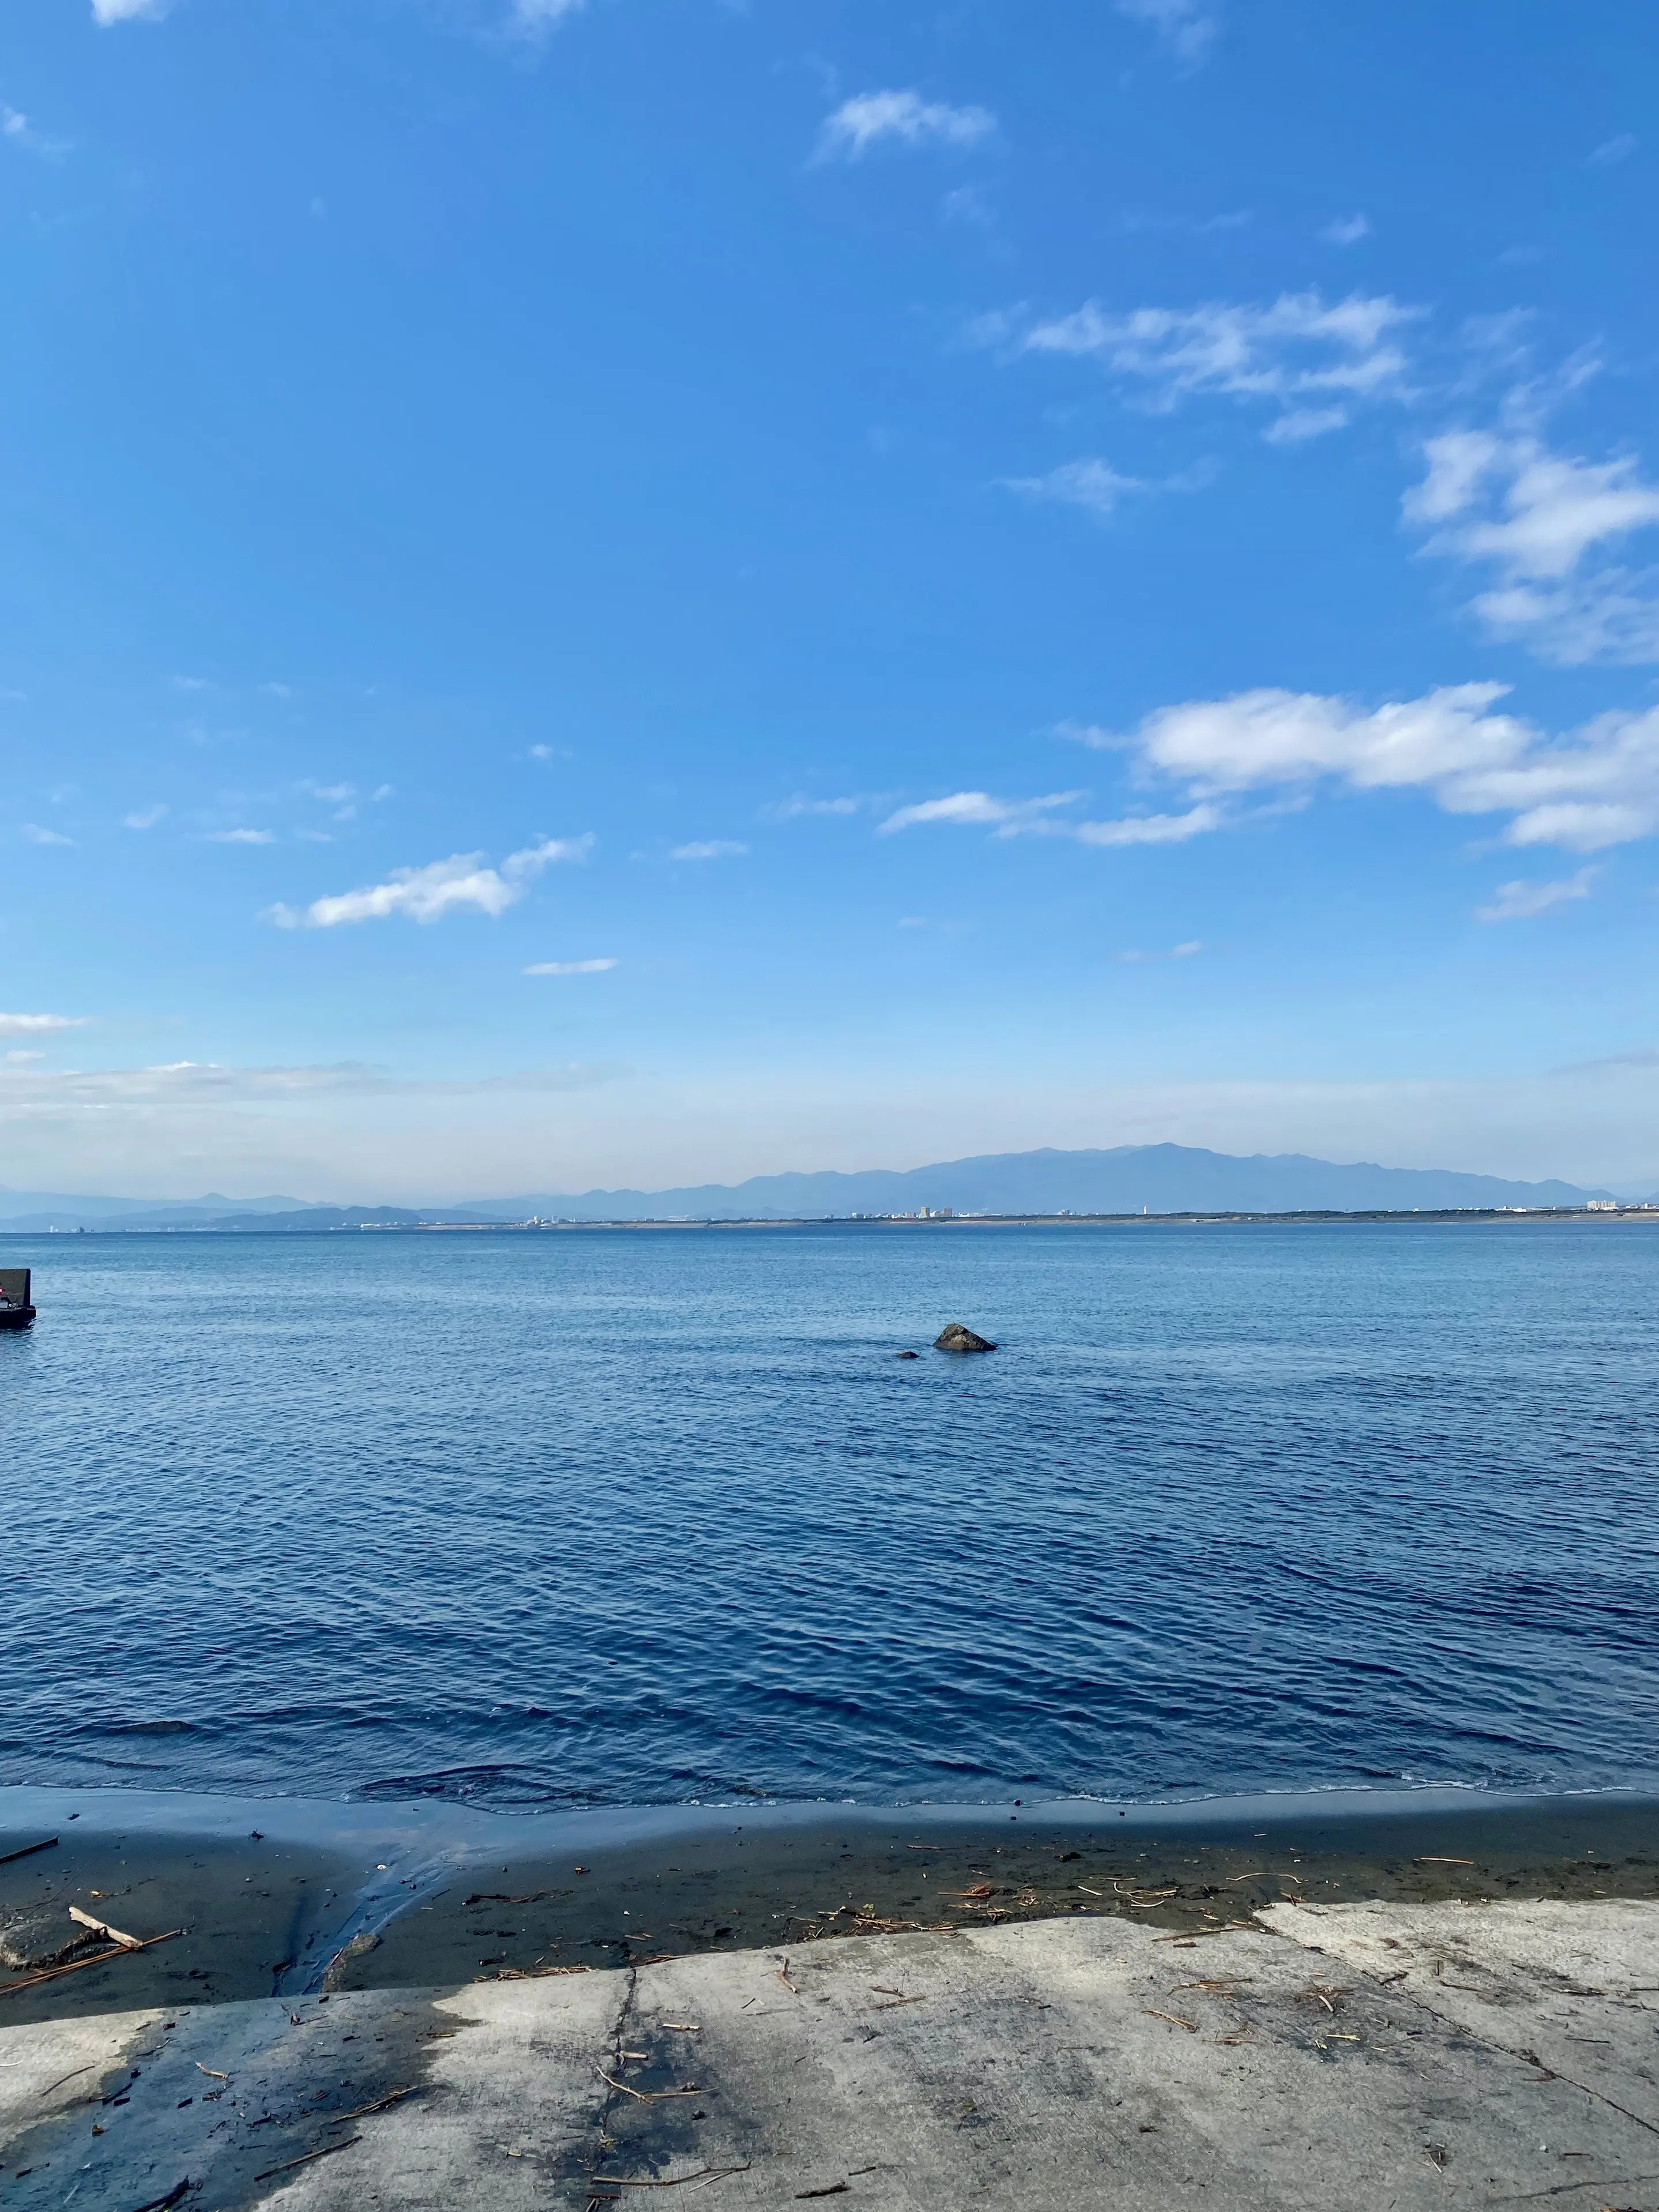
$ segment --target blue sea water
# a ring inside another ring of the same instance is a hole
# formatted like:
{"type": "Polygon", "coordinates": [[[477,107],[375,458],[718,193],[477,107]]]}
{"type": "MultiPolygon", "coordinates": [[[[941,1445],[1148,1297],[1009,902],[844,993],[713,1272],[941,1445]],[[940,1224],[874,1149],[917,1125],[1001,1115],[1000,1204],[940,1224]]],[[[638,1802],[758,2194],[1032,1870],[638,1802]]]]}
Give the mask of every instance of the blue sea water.
{"type": "Polygon", "coordinates": [[[1401,1224],[1136,1228],[822,1227],[538,1234],[69,1237],[10,1241],[2,1258],[36,1267],[37,1328],[0,1339],[0,1784],[120,1784],[150,1790],[464,1800],[499,1808],[781,1798],[984,1801],[1079,1794],[1132,1798],[1411,1782],[1552,1790],[1659,1784],[1659,1229],[1641,1224],[1401,1224]],[[999,1340],[994,1357],[953,1358],[925,1348],[951,1318],[999,1340]]]}

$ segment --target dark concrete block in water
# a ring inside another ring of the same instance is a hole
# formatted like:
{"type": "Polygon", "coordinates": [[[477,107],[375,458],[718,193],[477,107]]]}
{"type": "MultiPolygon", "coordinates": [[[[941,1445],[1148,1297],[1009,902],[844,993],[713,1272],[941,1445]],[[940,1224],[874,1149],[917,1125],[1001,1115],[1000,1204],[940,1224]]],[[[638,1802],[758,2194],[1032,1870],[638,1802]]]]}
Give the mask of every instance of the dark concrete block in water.
{"type": "Polygon", "coordinates": [[[957,1322],[947,1325],[935,1340],[933,1348],[953,1352],[988,1352],[995,1350],[997,1346],[957,1322]]]}

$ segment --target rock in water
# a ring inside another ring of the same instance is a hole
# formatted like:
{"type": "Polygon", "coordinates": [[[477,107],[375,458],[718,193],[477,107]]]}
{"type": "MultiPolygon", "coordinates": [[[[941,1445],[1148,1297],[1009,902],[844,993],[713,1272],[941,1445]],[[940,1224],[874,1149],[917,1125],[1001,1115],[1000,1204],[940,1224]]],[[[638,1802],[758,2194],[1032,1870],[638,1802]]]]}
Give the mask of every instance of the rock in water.
{"type": "Polygon", "coordinates": [[[919,1354],[912,1350],[902,1350],[895,1355],[900,1360],[914,1360],[919,1358],[919,1354]]]}
{"type": "Polygon", "coordinates": [[[964,1353],[994,1352],[997,1346],[960,1323],[953,1322],[945,1327],[935,1341],[933,1348],[947,1352],[964,1353]]]}

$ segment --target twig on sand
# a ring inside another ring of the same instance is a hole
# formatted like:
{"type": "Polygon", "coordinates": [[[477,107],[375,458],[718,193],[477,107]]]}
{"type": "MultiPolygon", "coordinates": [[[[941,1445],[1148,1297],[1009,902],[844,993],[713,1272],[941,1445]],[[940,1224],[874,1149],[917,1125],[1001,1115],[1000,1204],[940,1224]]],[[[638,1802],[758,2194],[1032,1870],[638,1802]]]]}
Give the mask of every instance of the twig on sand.
{"type": "Polygon", "coordinates": [[[675,2032],[700,2033],[702,2028],[702,2023],[694,2023],[664,2021],[659,2023],[663,2029],[675,2032]]]}
{"type": "Polygon", "coordinates": [[[343,2150],[361,2141],[362,2136],[354,2136],[343,2142],[327,2146],[256,2175],[255,2180],[263,2180],[343,2150]]]}
{"type": "Polygon", "coordinates": [[[187,2176],[164,2196],[150,2201],[146,2204],[137,2209],[137,2212],[163,2212],[179,2202],[192,2185],[187,2176]]]}
{"type": "Polygon", "coordinates": [[[596,2189],[617,2189],[633,2187],[670,2188],[696,2181],[711,2180],[750,2170],[750,2161],[745,2161],[741,2165],[723,2168],[705,2167],[686,2175],[665,2179],[635,2179],[605,2176],[591,2176],[591,2186],[596,2189]]]}
{"type": "Polygon", "coordinates": [[[599,2075],[610,2086],[639,2101],[649,2102],[672,2098],[702,2094],[697,2085],[686,2085],[672,2090],[658,2092],[641,2092],[607,2074],[600,2068],[599,2075]]]}
{"type": "Polygon", "coordinates": [[[50,2095],[52,2092],[69,2081],[94,2069],[93,2065],[89,2064],[73,2069],[70,2073],[61,2077],[39,2094],[42,2096],[50,2095]]]}
{"type": "Polygon", "coordinates": [[[68,1974],[106,1963],[173,1939],[185,1932],[183,1929],[177,1929],[162,1935],[135,1943],[130,1951],[118,1947],[70,1964],[52,1967],[30,1975],[27,1978],[0,1987],[0,1997],[21,1991],[68,1974]]]}
{"type": "Polygon", "coordinates": [[[787,1956],[781,1960],[776,1978],[791,1994],[799,1994],[799,1990],[796,1984],[790,1979],[789,1972],[790,1962],[787,1956]]]}
{"type": "Polygon", "coordinates": [[[54,1836],[1,1855],[0,1865],[8,1864],[45,1850],[56,1845],[59,1840],[58,1837],[54,1836]]]}
{"type": "Polygon", "coordinates": [[[1474,1867],[1478,1862],[1465,1858],[1435,1855],[1420,1855],[1415,1863],[1421,1864],[1443,1864],[1457,1866],[1474,1867]]]}
{"type": "Polygon", "coordinates": [[[1150,2008],[1143,2008],[1143,2011],[1149,2016],[1156,2017],[1182,2027],[1188,2032],[1197,2033],[1198,2024],[1182,2017],[1150,2008]]]}
{"type": "Polygon", "coordinates": [[[825,2197],[848,2191],[849,2185],[844,2180],[826,2186],[794,2192],[796,2201],[825,2197]]]}
{"type": "Polygon", "coordinates": [[[123,1949],[136,1949],[143,1948],[142,1941],[115,1929],[108,1923],[85,1912],[76,1906],[71,1905],[68,1909],[70,1917],[78,1924],[94,1933],[104,1936],[123,1949]]]}
{"type": "Polygon", "coordinates": [[[211,2078],[228,2082],[231,2076],[227,2073],[207,2067],[199,2062],[194,2062],[198,2069],[211,2078]]]}
{"type": "Polygon", "coordinates": [[[418,2093],[421,2085],[413,2085],[393,2092],[380,2100],[346,2113],[332,2116],[330,2124],[344,2123],[385,2110],[418,2093]]]}

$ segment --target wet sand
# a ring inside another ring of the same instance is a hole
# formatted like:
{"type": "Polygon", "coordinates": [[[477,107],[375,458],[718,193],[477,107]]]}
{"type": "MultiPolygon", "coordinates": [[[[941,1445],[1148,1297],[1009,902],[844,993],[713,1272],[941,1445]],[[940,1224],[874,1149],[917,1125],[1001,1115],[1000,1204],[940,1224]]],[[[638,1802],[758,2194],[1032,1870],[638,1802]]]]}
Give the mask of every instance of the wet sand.
{"type": "Polygon", "coordinates": [[[1285,1898],[1319,1902],[1659,1898],[1659,1803],[1626,1797],[1510,1801],[1435,1790],[1382,1799],[1356,1792],[1180,1807],[691,1808],[514,1819],[442,1808],[189,1801],[192,1826],[167,1827],[167,1801],[148,1798],[124,1824],[120,1793],[58,1794],[50,1823],[16,1791],[0,1796],[0,1855],[56,1833],[55,1845],[0,1866],[0,2025],[157,2004],[209,2003],[312,1991],[442,1988],[767,1946],[1075,1916],[1109,1916],[1199,1939],[1285,1898]],[[48,1963],[80,1932],[67,1915],[70,1904],[141,1939],[183,1930],[158,1946],[33,1983],[24,1962],[48,1963]]]}

